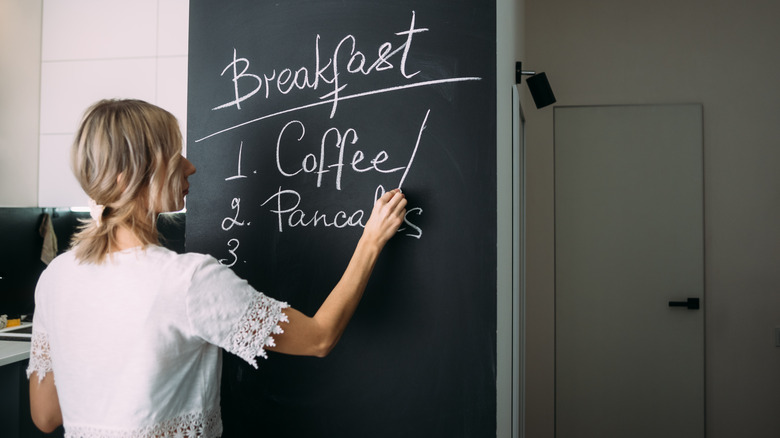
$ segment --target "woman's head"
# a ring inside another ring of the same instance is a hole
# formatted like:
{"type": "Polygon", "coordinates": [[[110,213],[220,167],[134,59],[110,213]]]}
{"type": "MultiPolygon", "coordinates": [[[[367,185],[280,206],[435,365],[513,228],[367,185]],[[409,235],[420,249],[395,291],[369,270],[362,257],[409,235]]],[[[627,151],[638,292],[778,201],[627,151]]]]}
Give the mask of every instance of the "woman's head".
{"type": "Polygon", "coordinates": [[[182,209],[186,182],[185,166],[190,164],[181,156],[182,140],[178,124],[174,116],[161,108],[140,100],[103,100],[93,105],[86,111],[76,135],[71,152],[72,169],[83,190],[97,204],[104,206],[103,214],[99,221],[87,223],[74,238],[78,258],[84,261],[100,262],[115,245],[115,233],[119,226],[131,229],[144,245],[157,243],[156,218],[159,213],[182,209]]]}

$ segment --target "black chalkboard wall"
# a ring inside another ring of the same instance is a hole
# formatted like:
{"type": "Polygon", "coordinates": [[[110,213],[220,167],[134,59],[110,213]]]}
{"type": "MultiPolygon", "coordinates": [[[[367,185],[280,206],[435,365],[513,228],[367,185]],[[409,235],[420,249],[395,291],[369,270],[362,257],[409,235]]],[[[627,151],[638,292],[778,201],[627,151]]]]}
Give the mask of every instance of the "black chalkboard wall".
{"type": "Polygon", "coordinates": [[[364,297],[342,340],[326,359],[272,355],[256,370],[230,354],[224,354],[222,408],[226,437],[488,437],[496,434],[496,232],[495,3],[482,0],[452,1],[209,1],[191,0],[190,9],[187,154],[199,170],[191,179],[186,232],[187,251],[211,253],[258,289],[312,315],[343,273],[377,195],[401,185],[409,201],[406,222],[382,253],[364,297]]]}

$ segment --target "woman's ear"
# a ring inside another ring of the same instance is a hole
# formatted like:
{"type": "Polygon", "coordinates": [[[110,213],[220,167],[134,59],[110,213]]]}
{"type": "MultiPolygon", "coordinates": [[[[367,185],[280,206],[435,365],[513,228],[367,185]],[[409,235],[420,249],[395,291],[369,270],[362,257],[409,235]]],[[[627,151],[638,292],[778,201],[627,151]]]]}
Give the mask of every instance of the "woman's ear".
{"type": "Polygon", "coordinates": [[[124,173],[120,172],[117,177],[117,182],[116,180],[117,185],[121,190],[124,194],[125,189],[127,188],[125,183],[124,182],[124,173]]]}

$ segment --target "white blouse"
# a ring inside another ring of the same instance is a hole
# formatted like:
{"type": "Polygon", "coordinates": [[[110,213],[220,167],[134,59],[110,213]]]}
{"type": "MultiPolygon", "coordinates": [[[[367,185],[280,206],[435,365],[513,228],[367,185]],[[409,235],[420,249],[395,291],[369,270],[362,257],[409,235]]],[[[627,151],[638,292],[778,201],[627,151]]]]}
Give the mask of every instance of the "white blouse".
{"type": "Polygon", "coordinates": [[[260,294],[244,280],[210,256],[198,254],[179,254],[158,246],[137,248],[112,254],[104,264],[79,264],[71,251],[57,257],[41,275],[36,291],[31,356],[27,376],[36,371],[39,379],[53,370],[62,412],[66,437],[218,437],[223,433],[219,405],[221,363],[221,348],[237,355],[256,367],[256,356],[266,357],[264,347],[274,345],[271,335],[283,332],[278,322],[288,320],[282,311],[288,305],[260,294]]]}

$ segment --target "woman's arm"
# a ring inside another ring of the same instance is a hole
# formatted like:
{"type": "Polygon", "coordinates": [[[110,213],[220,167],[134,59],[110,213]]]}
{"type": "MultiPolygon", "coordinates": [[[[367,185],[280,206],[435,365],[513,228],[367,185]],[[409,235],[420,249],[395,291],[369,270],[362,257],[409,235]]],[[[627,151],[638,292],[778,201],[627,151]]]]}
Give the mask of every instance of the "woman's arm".
{"type": "Polygon", "coordinates": [[[48,372],[40,382],[36,371],[31,374],[29,379],[30,401],[31,414],[33,422],[39,429],[45,433],[51,433],[62,424],[62,416],[56,388],[54,382],[54,377],[53,372],[48,372]]]}
{"type": "Polygon", "coordinates": [[[276,345],[267,349],[288,354],[323,357],[327,355],[339,340],[359,303],[377,259],[386,242],[396,233],[403,220],[407,201],[402,193],[397,189],[386,193],[376,202],[366,226],[343,276],[313,317],[309,317],[294,309],[288,308],[283,311],[288,316],[289,323],[282,326],[284,333],[273,336],[276,345]]]}

